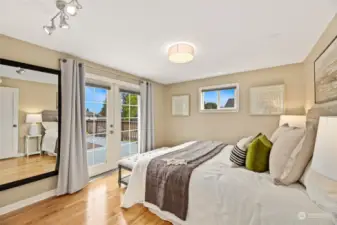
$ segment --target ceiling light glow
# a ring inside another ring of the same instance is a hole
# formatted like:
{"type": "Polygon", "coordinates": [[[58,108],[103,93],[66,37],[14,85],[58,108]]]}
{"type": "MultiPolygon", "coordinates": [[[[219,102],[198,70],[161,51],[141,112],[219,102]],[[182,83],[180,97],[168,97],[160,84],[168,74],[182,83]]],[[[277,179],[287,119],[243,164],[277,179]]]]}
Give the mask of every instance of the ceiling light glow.
{"type": "Polygon", "coordinates": [[[65,9],[66,13],[72,16],[75,16],[77,13],[77,9],[76,5],[66,5],[65,9]]]}
{"type": "Polygon", "coordinates": [[[178,43],[176,44],[175,44],[170,47],[169,46],[168,54],[169,60],[174,63],[180,63],[178,64],[187,63],[193,60],[194,59],[195,51],[193,46],[189,44],[185,43],[178,43]]]}

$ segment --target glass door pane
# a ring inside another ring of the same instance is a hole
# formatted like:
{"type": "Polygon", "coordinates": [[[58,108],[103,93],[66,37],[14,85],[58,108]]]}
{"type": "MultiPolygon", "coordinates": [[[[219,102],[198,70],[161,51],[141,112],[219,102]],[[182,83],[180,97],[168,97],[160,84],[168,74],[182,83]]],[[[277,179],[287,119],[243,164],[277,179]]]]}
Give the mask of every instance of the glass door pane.
{"type": "Polygon", "coordinates": [[[125,91],[120,91],[121,105],[121,157],[127,157],[131,155],[135,154],[139,152],[138,148],[139,132],[139,116],[140,112],[139,103],[140,98],[139,94],[129,92],[125,91]]]}
{"type": "Polygon", "coordinates": [[[107,113],[107,109],[108,89],[97,87],[86,86],[85,97],[86,116],[87,138],[87,150],[88,166],[94,166],[106,163],[107,159],[107,113]]]}

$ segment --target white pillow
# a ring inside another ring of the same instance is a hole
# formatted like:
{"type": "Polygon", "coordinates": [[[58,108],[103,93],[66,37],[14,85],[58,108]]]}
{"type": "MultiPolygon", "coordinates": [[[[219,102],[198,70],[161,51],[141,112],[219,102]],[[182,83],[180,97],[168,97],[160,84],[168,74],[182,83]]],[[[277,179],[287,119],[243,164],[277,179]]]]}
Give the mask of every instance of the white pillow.
{"type": "Polygon", "coordinates": [[[42,122],[42,125],[46,131],[46,132],[50,130],[58,131],[58,122],[42,122]]]}
{"type": "Polygon", "coordinates": [[[283,133],[294,129],[294,127],[289,127],[289,125],[287,124],[283,124],[283,125],[277,128],[272,135],[269,140],[273,143],[275,143],[279,136],[281,136],[283,133]]]}
{"type": "Polygon", "coordinates": [[[316,127],[314,124],[308,123],[306,128],[305,135],[290,156],[288,160],[282,175],[281,176],[281,180],[282,184],[288,185],[292,184],[296,182],[300,179],[304,172],[309,162],[313,155],[314,150],[317,131],[316,127]]]}
{"type": "Polygon", "coordinates": [[[249,136],[251,137],[246,137],[241,139],[241,140],[238,141],[236,145],[241,149],[246,149],[247,151],[248,146],[252,140],[253,138],[253,136],[249,136]]]}
{"type": "Polygon", "coordinates": [[[271,150],[269,164],[271,177],[272,177],[275,184],[279,184],[282,183],[281,176],[292,153],[298,145],[303,137],[305,132],[305,128],[299,128],[297,129],[293,129],[286,132],[280,133],[282,134],[278,137],[271,150]]]}

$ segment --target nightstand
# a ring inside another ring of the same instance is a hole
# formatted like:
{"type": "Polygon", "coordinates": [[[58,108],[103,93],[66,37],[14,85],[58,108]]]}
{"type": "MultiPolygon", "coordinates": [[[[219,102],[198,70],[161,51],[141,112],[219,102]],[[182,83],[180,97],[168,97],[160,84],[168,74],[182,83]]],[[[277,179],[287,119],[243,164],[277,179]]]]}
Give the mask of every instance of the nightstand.
{"type": "Polygon", "coordinates": [[[31,155],[40,154],[40,155],[42,154],[41,147],[41,143],[42,135],[25,135],[24,139],[25,145],[25,151],[26,157],[29,157],[31,155]],[[37,149],[34,150],[36,151],[31,151],[29,146],[29,141],[36,139],[37,143],[37,149]]]}

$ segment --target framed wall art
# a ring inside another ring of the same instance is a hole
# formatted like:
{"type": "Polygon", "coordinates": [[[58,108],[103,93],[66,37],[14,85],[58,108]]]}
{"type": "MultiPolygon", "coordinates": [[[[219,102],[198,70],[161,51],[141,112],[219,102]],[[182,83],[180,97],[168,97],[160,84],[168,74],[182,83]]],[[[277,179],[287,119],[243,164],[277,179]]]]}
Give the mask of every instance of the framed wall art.
{"type": "Polygon", "coordinates": [[[314,63],[314,70],[315,77],[314,75],[315,97],[315,104],[323,103],[335,100],[337,100],[337,36],[328,46],[316,60],[314,63]]]}
{"type": "Polygon", "coordinates": [[[175,116],[189,116],[189,111],[190,111],[189,107],[189,102],[190,96],[188,95],[178,95],[176,96],[172,96],[172,115],[175,116]]]}
{"type": "Polygon", "coordinates": [[[279,115],[284,114],[284,103],[285,87],[282,83],[282,85],[264,86],[260,87],[256,87],[250,88],[250,114],[253,115],[279,115]]]}

